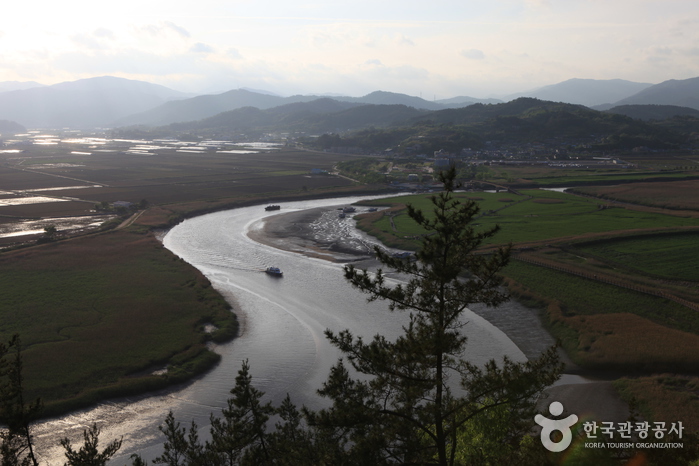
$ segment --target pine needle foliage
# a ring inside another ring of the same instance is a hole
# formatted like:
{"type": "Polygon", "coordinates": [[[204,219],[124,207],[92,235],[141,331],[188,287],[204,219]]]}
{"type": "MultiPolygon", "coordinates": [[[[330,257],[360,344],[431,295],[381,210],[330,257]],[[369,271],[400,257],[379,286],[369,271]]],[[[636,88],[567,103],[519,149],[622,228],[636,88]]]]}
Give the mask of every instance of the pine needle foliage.
{"type": "Polygon", "coordinates": [[[409,311],[409,323],[403,327],[404,333],[393,342],[378,334],[369,343],[345,330],[337,333],[327,330],[325,335],[344,355],[352,370],[342,360],[336,365],[319,393],[333,401],[332,408],[309,414],[311,425],[332,426],[342,432],[340,439],[352,460],[367,464],[430,464],[453,465],[463,444],[463,426],[480,413],[497,406],[507,405],[513,414],[509,428],[499,434],[502,442],[513,440],[530,424],[534,397],[558,378],[561,368],[554,350],[531,362],[516,363],[506,358],[500,363],[492,361],[484,367],[477,367],[465,361],[467,354],[467,340],[463,315],[468,305],[475,303],[497,306],[509,298],[499,286],[502,282],[498,272],[508,263],[510,248],[506,246],[488,255],[477,253],[479,246],[500,229],[476,230],[470,223],[480,210],[475,202],[454,199],[455,173],[454,168],[439,175],[445,190],[432,197],[433,211],[431,217],[409,205],[408,215],[427,232],[414,260],[393,257],[377,247],[376,254],[382,265],[407,277],[407,282],[398,285],[388,284],[383,268],[374,273],[347,265],[344,274],[351,285],[367,294],[369,301],[386,300],[391,311],[409,311]]]}

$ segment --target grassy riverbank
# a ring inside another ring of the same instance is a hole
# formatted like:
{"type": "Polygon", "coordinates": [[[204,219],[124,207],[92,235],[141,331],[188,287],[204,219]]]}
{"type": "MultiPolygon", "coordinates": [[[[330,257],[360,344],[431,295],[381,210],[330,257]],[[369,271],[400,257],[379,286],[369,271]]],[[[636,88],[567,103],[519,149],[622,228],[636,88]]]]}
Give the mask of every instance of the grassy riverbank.
{"type": "Polygon", "coordinates": [[[183,381],[209,368],[218,361],[218,356],[205,347],[208,339],[223,340],[232,338],[237,330],[236,318],[225,301],[199,272],[166,250],[153,235],[128,231],[114,231],[0,254],[0,283],[4,297],[0,305],[0,339],[7,342],[13,333],[20,333],[24,348],[24,374],[28,397],[41,396],[47,407],[47,414],[76,408],[107,397],[138,393],[183,381]],[[219,329],[211,334],[204,333],[204,325],[211,323],[219,329]],[[154,375],[154,371],[166,369],[161,375],[154,375]]]}
{"type": "Polygon", "coordinates": [[[567,352],[577,364],[589,370],[602,370],[616,373],[693,372],[699,365],[699,313],[679,304],[657,297],[514,260],[503,273],[508,277],[511,292],[520,299],[532,301],[545,308],[545,314],[548,327],[554,336],[561,339],[567,352]]]}
{"type": "Polygon", "coordinates": [[[530,306],[540,308],[545,327],[560,341],[567,354],[588,375],[615,379],[614,386],[622,399],[637,406],[640,413],[646,420],[666,422],[682,421],[688,432],[699,432],[699,379],[696,374],[699,363],[699,312],[667,299],[515,260],[505,270],[508,286],[513,296],[530,306]]]}

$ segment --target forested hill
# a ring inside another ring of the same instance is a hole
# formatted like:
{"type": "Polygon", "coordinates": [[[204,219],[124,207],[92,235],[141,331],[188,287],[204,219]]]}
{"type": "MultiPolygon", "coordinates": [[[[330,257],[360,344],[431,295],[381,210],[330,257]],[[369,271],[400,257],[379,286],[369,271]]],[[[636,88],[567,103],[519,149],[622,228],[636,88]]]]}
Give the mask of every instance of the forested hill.
{"type": "Polygon", "coordinates": [[[677,118],[656,123],[637,120],[623,115],[596,111],[583,106],[543,101],[531,98],[521,98],[507,103],[492,105],[477,104],[465,108],[445,110],[427,113],[405,121],[401,124],[388,128],[360,131],[331,138],[327,137],[318,139],[316,145],[325,149],[329,146],[357,147],[367,150],[380,150],[387,147],[413,148],[425,153],[440,149],[455,152],[467,147],[474,149],[497,148],[506,145],[541,143],[557,147],[579,147],[583,146],[604,150],[644,147],[663,149],[686,147],[695,144],[699,130],[699,119],[690,117],[677,118]]]}
{"type": "Polygon", "coordinates": [[[523,116],[531,112],[538,111],[542,109],[551,110],[559,110],[571,113],[576,112],[583,112],[587,111],[597,113],[582,105],[578,105],[545,101],[534,98],[522,97],[505,103],[493,104],[485,104],[479,103],[471,105],[467,107],[452,109],[448,109],[432,112],[427,115],[414,119],[414,122],[422,122],[427,121],[438,124],[469,124],[481,122],[498,117],[523,116]]]}
{"type": "MultiPolygon", "coordinates": [[[[251,135],[274,131],[286,131],[311,133],[342,132],[372,127],[385,127],[397,124],[430,112],[403,105],[365,105],[323,98],[308,102],[299,102],[263,110],[253,107],[245,107],[221,113],[215,116],[197,121],[177,123],[154,129],[155,134],[167,134],[194,133],[198,135],[224,137],[243,132],[251,135]]],[[[122,129],[120,134],[127,134],[129,129],[122,129]]]]}
{"type": "Polygon", "coordinates": [[[585,106],[544,101],[532,98],[520,98],[507,103],[492,105],[477,104],[464,108],[439,111],[413,119],[407,123],[413,124],[424,123],[435,125],[452,125],[462,127],[488,140],[531,142],[537,140],[552,138],[574,139],[589,138],[597,138],[618,133],[655,135],[669,142],[679,142],[678,135],[673,135],[664,130],[660,134],[657,129],[645,123],[623,115],[606,113],[592,110],[585,106]]]}
{"type": "MultiPolygon", "coordinates": [[[[452,142],[445,145],[479,148],[485,146],[486,140],[495,143],[528,143],[554,139],[570,145],[594,145],[610,148],[632,148],[640,146],[655,148],[677,148],[689,143],[699,131],[699,118],[686,117],[680,121],[667,120],[659,124],[634,119],[624,115],[593,110],[581,105],[550,102],[531,98],[520,98],[507,103],[493,104],[475,104],[464,108],[433,111],[417,109],[403,105],[363,105],[324,98],[308,102],[300,102],[264,110],[248,107],[226,112],[199,121],[173,124],[149,130],[151,135],[177,137],[183,134],[220,138],[231,138],[244,134],[252,137],[269,132],[290,132],[309,135],[340,134],[342,146],[356,146],[368,151],[382,150],[411,138],[438,139],[452,142]]],[[[116,131],[116,135],[123,137],[131,135],[133,130],[123,128],[116,131]]]]}
{"type": "Polygon", "coordinates": [[[607,110],[607,112],[621,114],[637,119],[649,121],[650,120],[663,120],[679,116],[690,116],[695,118],[699,118],[699,110],[688,107],[677,106],[673,105],[620,105],[607,110]]]}

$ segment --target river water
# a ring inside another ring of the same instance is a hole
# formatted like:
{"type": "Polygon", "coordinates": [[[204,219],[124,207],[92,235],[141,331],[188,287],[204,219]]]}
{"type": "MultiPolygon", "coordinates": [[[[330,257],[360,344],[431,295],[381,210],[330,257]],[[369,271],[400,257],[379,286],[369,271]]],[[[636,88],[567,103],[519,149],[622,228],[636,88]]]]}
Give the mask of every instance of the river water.
{"type": "MultiPolygon", "coordinates": [[[[58,439],[68,436],[80,442],[82,429],[95,422],[102,426],[101,442],[123,437],[123,447],[111,464],[126,464],[131,453],[140,453],[147,461],[162,453],[162,437],[158,429],[170,409],[184,426],[195,420],[204,438],[208,430],[210,413],[218,414],[225,405],[242,361],[249,360],[254,385],[277,405],[289,392],[295,404],[318,408],[326,403],[315,394],[340,355],[325,339],[324,330],[330,329],[336,332],[347,329],[368,339],[379,332],[391,338],[398,335],[407,316],[388,311],[386,303],[367,303],[365,295],[346,284],[340,264],[280,250],[254,242],[246,233],[262,226],[265,218],[280,212],[265,212],[261,205],[210,214],[184,221],[169,232],[162,241],[166,247],[204,273],[212,283],[231,303],[241,323],[241,335],[233,341],[215,348],[222,356],[222,362],[206,375],[180,388],[145,397],[117,400],[38,425],[35,433],[43,463],[62,464],[64,459],[58,439]],[[284,278],[275,278],[262,272],[268,265],[283,269],[284,278]]],[[[476,364],[506,355],[517,361],[526,360],[525,355],[505,334],[482,317],[469,311],[464,317],[468,342],[467,359],[476,364]]],[[[283,203],[281,213],[332,205],[346,205],[359,199],[344,198],[283,203]]]]}

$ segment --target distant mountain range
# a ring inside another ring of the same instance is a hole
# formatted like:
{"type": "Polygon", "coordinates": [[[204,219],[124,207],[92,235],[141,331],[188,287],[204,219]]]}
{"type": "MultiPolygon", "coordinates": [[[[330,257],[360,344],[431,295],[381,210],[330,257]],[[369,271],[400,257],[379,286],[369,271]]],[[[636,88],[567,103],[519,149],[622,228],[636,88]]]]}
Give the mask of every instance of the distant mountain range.
{"type": "Polygon", "coordinates": [[[670,105],[656,105],[649,104],[645,105],[623,105],[617,106],[605,111],[611,113],[621,114],[635,119],[647,121],[654,120],[664,120],[680,116],[687,116],[695,118],[699,118],[699,110],[687,107],[670,105]]]}
{"type": "MultiPolygon", "coordinates": [[[[178,123],[157,127],[123,127],[114,129],[110,136],[120,138],[151,138],[170,137],[196,140],[201,137],[228,140],[242,137],[251,139],[269,133],[296,133],[306,145],[319,149],[349,147],[375,154],[388,148],[411,148],[428,154],[440,149],[455,153],[466,147],[477,149],[505,147],[530,143],[565,149],[574,146],[605,150],[644,147],[656,149],[696,148],[699,131],[699,117],[671,118],[678,108],[656,109],[649,121],[625,116],[624,111],[640,114],[651,112],[650,105],[620,107],[618,112],[603,112],[581,105],[554,102],[525,97],[498,104],[474,104],[466,107],[433,111],[400,105],[379,105],[342,102],[327,98],[306,102],[298,102],[262,110],[254,107],[244,107],[197,121],[178,123]]],[[[680,111],[699,112],[692,109],[680,109],[680,111]]]]}
{"type": "Polygon", "coordinates": [[[390,126],[404,121],[431,113],[429,110],[423,110],[403,105],[379,104],[364,104],[339,101],[327,97],[307,102],[297,102],[262,110],[254,107],[243,107],[216,115],[199,121],[175,123],[159,128],[163,131],[170,131],[174,133],[190,132],[201,134],[229,136],[231,132],[246,133],[263,133],[273,131],[299,131],[314,133],[334,132],[336,133],[365,128],[390,126]]]}
{"type": "Polygon", "coordinates": [[[614,102],[614,106],[627,105],[637,105],[642,104],[649,105],[670,105],[683,107],[687,107],[699,110],[699,77],[683,80],[670,80],[647,88],[635,94],[614,102]]]}
{"type": "Polygon", "coordinates": [[[39,87],[45,87],[41,84],[33,81],[22,82],[14,81],[7,81],[3,82],[0,82],[0,92],[4,92],[20,90],[24,90],[39,87]]]}
{"type": "Polygon", "coordinates": [[[494,104],[503,103],[504,101],[500,99],[491,98],[485,99],[480,99],[472,97],[464,96],[458,96],[451,98],[447,99],[435,100],[435,102],[449,108],[459,108],[478,103],[489,104],[494,104]]]}
{"type": "Polygon", "coordinates": [[[90,128],[110,126],[115,121],[128,115],[161,105],[170,100],[188,98],[192,95],[172,90],[166,87],[145,82],[113,77],[99,77],[52,85],[13,90],[0,93],[0,119],[10,120],[30,128],[90,128]]]}
{"type": "Polygon", "coordinates": [[[532,91],[510,95],[506,100],[511,100],[521,97],[533,97],[541,100],[584,105],[590,107],[606,104],[611,104],[638,93],[652,86],[653,84],[633,82],[619,79],[607,80],[581,79],[571,79],[560,83],[543,87],[532,91]]]}
{"type": "MultiPolygon", "coordinates": [[[[297,102],[309,102],[323,97],[319,96],[300,96],[282,97],[252,92],[238,89],[217,95],[199,96],[195,98],[171,102],[137,115],[132,115],[115,122],[116,126],[140,125],[153,126],[160,126],[178,122],[192,121],[207,118],[222,112],[249,106],[262,110],[297,102]]],[[[600,103],[615,102],[642,92],[648,92],[660,85],[655,85],[619,80],[596,80],[574,79],[526,93],[528,97],[551,101],[578,104],[588,106],[600,103]]],[[[421,110],[442,110],[450,108],[461,108],[476,104],[495,104],[503,102],[496,99],[478,99],[464,96],[436,101],[428,101],[417,97],[383,91],[377,91],[361,97],[332,96],[333,100],[360,104],[383,105],[401,105],[421,110]]],[[[658,100],[662,101],[663,89],[658,92],[658,97],[652,103],[658,100]]],[[[691,85],[686,85],[686,92],[690,93],[694,90],[691,85]]],[[[611,108],[615,104],[610,104],[605,108],[611,108]]],[[[642,98],[636,103],[644,103],[642,98]]]]}
{"type": "Polygon", "coordinates": [[[4,120],[0,120],[0,135],[12,135],[17,134],[24,133],[28,130],[26,128],[13,121],[4,120]]]}
{"type": "MultiPolygon", "coordinates": [[[[0,83],[0,120],[13,121],[26,128],[90,128],[140,125],[153,127],[203,120],[224,113],[247,107],[263,110],[326,99],[351,105],[344,109],[351,115],[352,106],[371,105],[399,106],[385,112],[394,116],[408,108],[420,111],[433,111],[502,103],[496,99],[480,99],[463,96],[446,99],[430,101],[418,97],[383,91],[377,91],[362,97],[305,95],[283,97],[265,92],[239,89],[213,95],[195,96],[145,82],[105,76],[45,86],[32,82],[26,83],[8,82],[0,83]]],[[[628,105],[671,105],[699,110],[699,77],[685,80],[671,80],[655,85],[618,80],[573,79],[525,93],[509,96],[507,101],[523,95],[541,100],[577,104],[601,110],[628,105]]],[[[344,128],[349,121],[360,121],[355,117],[344,116],[336,122],[336,128],[344,128]]],[[[279,118],[285,111],[260,113],[259,118],[270,119],[279,118]]],[[[315,110],[305,109],[309,114],[299,119],[308,122],[315,110]]],[[[675,109],[671,113],[688,114],[689,110],[675,109]]],[[[326,100],[318,107],[331,105],[326,100]]],[[[220,119],[232,118],[237,115],[228,115],[220,119]]],[[[320,130],[323,124],[312,125],[320,130]]],[[[353,110],[357,116],[361,111],[353,110]]]]}
{"type": "MultiPolygon", "coordinates": [[[[144,112],[121,119],[115,122],[115,126],[141,125],[158,126],[207,118],[222,112],[234,110],[245,107],[253,107],[262,110],[294,103],[307,102],[329,97],[314,95],[297,95],[289,97],[282,97],[268,94],[264,94],[238,89],[216,95],[205,95],[174,102],[170,102],[144,112]]],[[[383,91],[377,91],[362,97],[332,96],[332,100],[360,105],[402,105],[424,110],[440,110],[446,108],[467,106],[481,101],[477,99],[463,97],[458,99],[469,99],[447,103],[431,102],[418,97],[383,91]]]]}
{"type": "Polygon", "coordinates": [[[286,98],[268,94],[263,94],[241,89],[237,89],[215,95],[203,95],[183,100],[173,101],[154,107],[142,112],[130,115],[115,121],[114,126],[144,125],[149,126],[160,126],[174,123],[198,120],[210,117],[220,113],[245,107],[253,107],[262,110],[296,102],[305,102],[318,99],[312,95],[307,97],[297,96],[286,98]]]}

